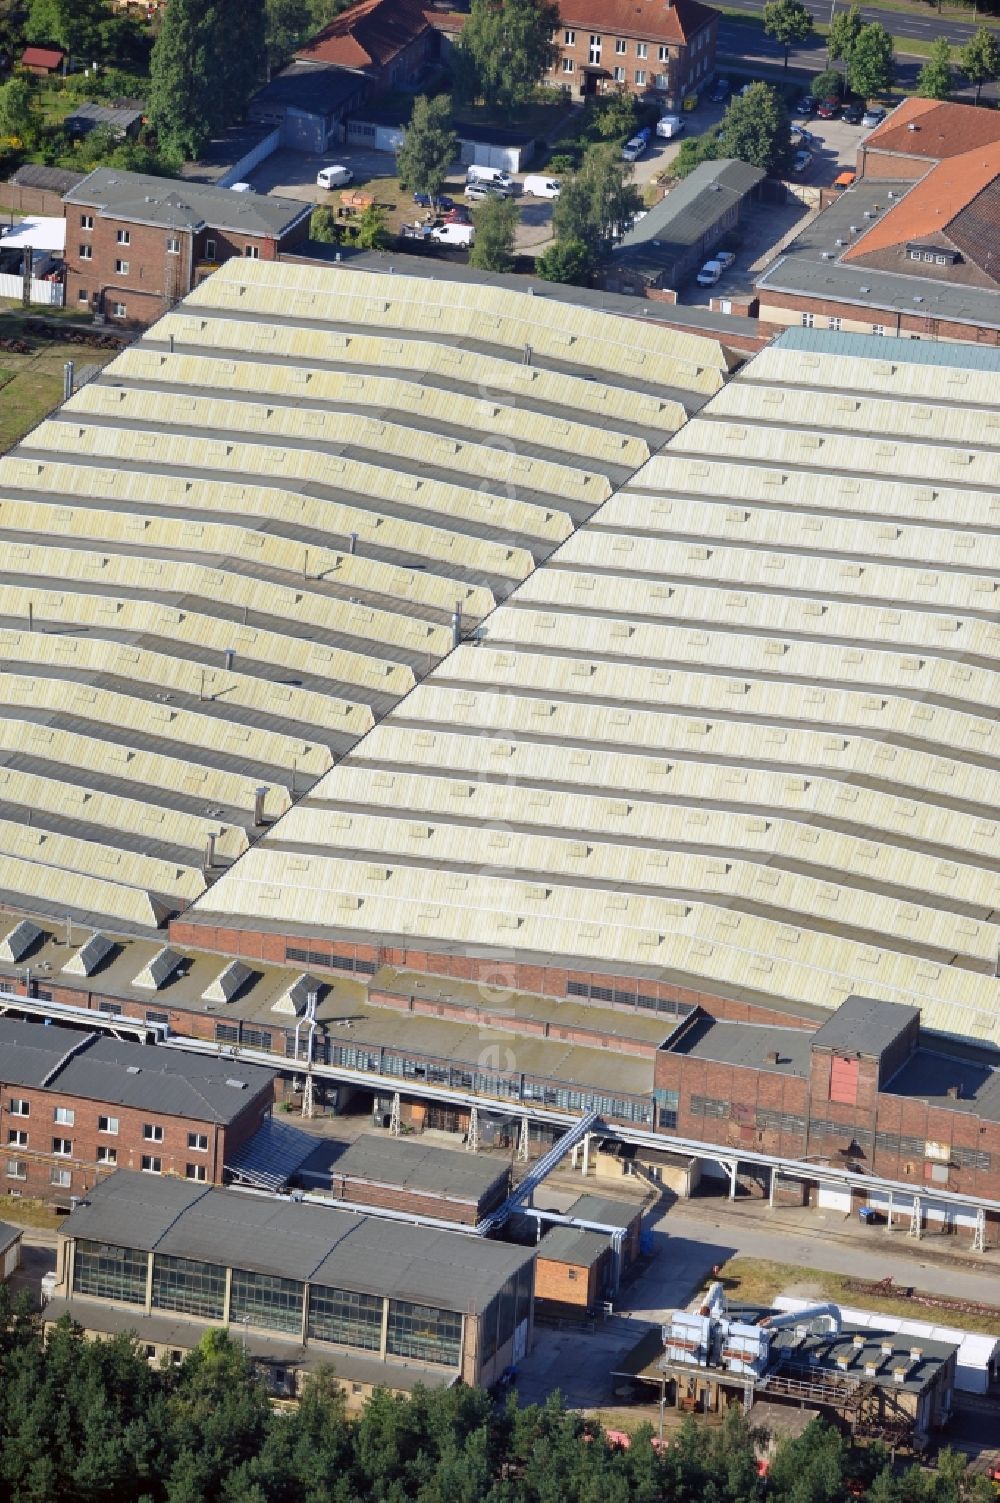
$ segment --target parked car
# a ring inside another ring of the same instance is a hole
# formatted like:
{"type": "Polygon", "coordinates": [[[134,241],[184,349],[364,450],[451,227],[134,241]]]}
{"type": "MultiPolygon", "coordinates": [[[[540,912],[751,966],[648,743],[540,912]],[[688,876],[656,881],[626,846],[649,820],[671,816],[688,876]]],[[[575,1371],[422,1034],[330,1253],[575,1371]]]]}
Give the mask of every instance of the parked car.
{"type": "Polygon", "coordinates": [[[317,174],[316,181],[317,186],[328,190],[350,184],[353,180],[353,171],[344,165],[331,165],[320,169],[317,174]]]}
{"type": "Polygon", "coordinates": [[[862,126],[867,129],[875,129],[886,117],[886,111],[880,107],[866,110],[861,121],[862,126]]]}
{"type": "Polygon", "coordinates": [[[861,106],[855,103],[850,103],[842,110],[842,118],[846,123],[853,124],[861,124],[863,113],[861,106]]]}
{"type": "Polygon", "coordinates": [[[425,193],[413,193],[413,202],[422,208],[435,208],[439,211],[446,211],[455,208],[455,201],[447,195],[439,195],[436,199],[425,193]]]}
{"type": "Polygon", "coordinates": [[[834,119],[838,116],[841,107],[839,99],[830,97],[820,101],[817,107],[817,114],[821,119],[830,120],[834,119]]]}
{"type": "Polygon", "coordinates": [[[722,103],[727,100],[731,91],[731,86],[728,78],[720,78],[715,83],[710,98],[711,102],[716,103],[722,103]]]}
{"type": "Polygon", "coordinates": [[[723,271],[727,270],[735,264],[736,258],[736,254],[728,250],[719,250],[714,253],[713,260],[720,265],[723,271]]]}
{"type": "Polygon", "coordinates": [[[472,222],[470,218],[469,211],[464,205],[456,205],[444,213],[442,222],[446,224],[469,224],[472,222]]]}
{"type": "Polygon", "coordinates": [[[622,149],[622,159],[629,162],[635,162],[647,148],[648,138],[638,134],[625,143],[622,149]]]}
{"type": "Polygon", "coordinates": [[[796,104],[794,113],[807,118],[812,116],[816,109],[817,102],[814,96],[810,94],[805,94],[796,104]]]}
{"type": "Polygon", "coordinates": [[[468,183],[464,191],[464,197],[471,202],[480,202],[490,198],[508,198],[512,196],[512,189],[493,182],[474,181],[468,183]]]}
{"type": "Polygon", "coordinates": [[[806,149],[800,149],[795,155],[791,169],[794,174],[801,175],[805,173],[811,165],[813,161],[813,156],[812,152],[806,149]]]}
{"type": "Polygon", "coordinates": [[[705,263],[697,275],[696,280],[698,286],[705,287],[714,286],[720,279],[723,273],[723,268],[717,260],[713,259],[705,263]]]}
{"type": "Polygon", "coordinates": [[[530,175],[525,177],[523,191],[526,196],[552,200],[558,199],[561,189],[560,180],[542,175],[530,175]]]}

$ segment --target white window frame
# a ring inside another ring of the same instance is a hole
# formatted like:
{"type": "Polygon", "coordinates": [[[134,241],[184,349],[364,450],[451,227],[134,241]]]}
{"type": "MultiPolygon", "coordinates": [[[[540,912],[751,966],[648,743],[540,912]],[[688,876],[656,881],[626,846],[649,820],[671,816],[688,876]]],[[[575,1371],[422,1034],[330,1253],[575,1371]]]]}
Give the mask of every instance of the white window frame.
{"type": "Polygon", "coordinates": [[[129,276],[130,267],[130,263],[125,260],[118,259],[115,263],[115,269],[116,275],[125,276],[129,276]]]}
{"type": "Polygon", "coordinates": [[[119,1134],[120,1126],[120,1119],[112,1116],[100,1115],[98,1118],[98,1132],[105,1135],[116,1136],[119,1134]]]}
{"type": "Polygon", "coordinates": [[[624,83],[626,80],[626,69],[622,66],[615,66],[613,70],[613,79],[615,82],[624,83]]]}
{"type": "Polygon", "coordinates": [[[94,215],[85,214],[81,216],[80,227],[81,231],[92,231],[94,228],[94,215]]]}
{"type": "Polygon", "coordinates": [[[813,328],[815,317],[814,312],[808,311],[801,314],[801,327],[806,328],[813,328]]]}
{"type": "Polygon", "coordinates": [[[123,319],[127,318],[127,305],[116,301],[112,306],[112,316],[119,319],[123,319]]]}
{"type": "Polygon", "coordinates": [[[188,1132],[187,1139],[187,1146],[189,1151],[207,1153],[209,1146],[208,1134],[196,1132],[188,1132]]]}
{"type": "Polygon", "coordinates": [[[97,1156],[96,1160],[98,1164],[109,1165],[117,1165],[117,1148],[110,1145],[102,1145],[97,1145],[97,1156]]]}
{"type": "Polygon", "coordinates": [[[166,243],[166,249],[168,254],[180,254],[180,241],[179,237],[168,237],[166,243]]]}
{"type": "Polygon", "coordinates": [[[89,294],[87,289],[81,288],[78,291],[78,296],[77,301],[82,304],[89,302],[89,294]]]}
{"type": "Polygon", "coordinates": [[[162,1144],[164,1140],[164,1130],[161,1124],[144,1123],[143,1128],[143,1141],[162,1144]]]}
{"type": "Polygon", "coordinates": [[[251,243],[245,246],[244,253],[244,257],[252,259],[260,259],[260,249],[258,245],[251,243]]]}
{"type": "Polygon", "coordinates": [[[59,1106],[54,1109],[53,1120],[58,1125],[74,1127],[75,1125],[75,1109],[64,1106],[59,1106]]]}
{"type": "Polygon", "coordinates": [[[589,41],[589,64],[596,65],[600,64],[603,39],[601,35],[595,34],[590,34],[589,41]]]}
{"type": "Polygon", "coordinates": [[[564,45],[568,47],[575,46],[576,38],[575,30],[570,30],[568,29],[564,31],[564,45]]]}
{"type": "Polygon", "coordinates": [[[20,1147],[25,1149],[29,1147],[29,1135],[27,1130],[19,1128],[12,1128],[8,1130],[7,1147],[20,1147]]]}
{"type": "Polygon", "coordinates": [[[625,39],[621,38],[616,38],[615,43],[615,51],[616,55],[625,55],[627,51],[627,43],[625,39]]]}
{"type": "Polygon", "coordinates": [[[873,324],[871,330],[872,335],[878,337],[884,337],[886,334],[886,326],[882,324],[873,324]]]}
{"type": "Polygon", "coordinates": [[[57,1187],[64,1188],[72,1188],[72,1171],[63,1167],[52,1165],[50,1173],[50,1184],[57,1187]]]}
{"type": "Polygon", "coordinates": [[[841,331],[842,321],[841,316],[829,316],[828,318],[827,325],[828,329],[834,331],[841,331]]]}
{"type": "Polygon", "coordinates": [[[207,1182],[207,1165],[200,1163],[187,1163],[185,1167],[185,1178],[191,1181],[202,1183],[207,1182]]]}
{"type": "Polygon", "coordinates": [[[71,1139],[59,1138],[53,1137],[52,1142],[52,1154],[57,1157],[68,1158],[72,1157],[73,1153],[73,1145],[71,1139]]]}
{"type": "Polygon", "coordinates": [[[9,1100],[8,1111],[9,1115],[26,1118],[30,1116],[30,1101],[25,1098],[12,1098],[9,1100]]]}
{"type": "Polygon", "coordinates": [[[119,228],[117,232],[116,241],[117,244],[126,246],[130,245],[130,232],[126,229],[119,228]]]}
{"type": "Polygon", "coordinates": [[[141,1172],[158,1175],[162,1174],[162,1160],[159,1156],[149,1155],[143,1155],[141,1159],[141,1172]]]}
{"type": "Polygon", "coordinates": [[[639,87],[644,87],[646,84],[646,70],[642,69],[637,69],[635,72],[635,84],[639,87]]]}
{"type": "Polygon", "coordinates": [[[670,62],[670,51],[668,46],[661,44],[658,49],[658,60],[661,62],[670,62]]]}
{"type": "Polygon", "coordinates": [[[22,1160],[8,1158],[6,1162],[6,1177],[10,1179],[15,1179],[21,1181],[26,1181],[28,1176],[27,1171],[28,1166],[26,1162],[22,1160]]]}
{"type": "Polygon", "coordinates": [[[648,58],[648,44],[644,42],[640,42],[636,44],[636,57],[639,59],[644,60],[648,58]]]}
{"type": "Polygon", "coordinates": [[[573,59],[569,58],[563,58],[562,63],[562,71],[566,74],[572,74],[575,70],[575,64],[573,59]]]}
{"type": "Polygon", "coordinates": [[[213,237],[205,240],[205,260],[212,261],[216,260],[217,242],[213,237]]]}
{"type": "Polygon", "coordinates": [[[79,247],[79,258],[84,261],[89,261],[93,259],[93,246],[90,244],[81,244],[79,247]]]}

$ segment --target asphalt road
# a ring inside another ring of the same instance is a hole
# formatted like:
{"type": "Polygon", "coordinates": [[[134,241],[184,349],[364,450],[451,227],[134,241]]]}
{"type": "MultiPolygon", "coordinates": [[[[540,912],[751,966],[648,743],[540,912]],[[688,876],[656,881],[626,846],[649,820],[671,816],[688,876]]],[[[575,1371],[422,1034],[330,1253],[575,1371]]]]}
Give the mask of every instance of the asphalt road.
{"type": "MultiPolygon", "coordinates": [[[[740,60],[742,63],[720,61],[718,71],[724,75],[729,71],[751,71],[754,63],[765,63],[769,69],[782,68],[784,59],[783,48],[773,39],[764,35],[757,26],[745,25],[727,18],[720,21],[718,33],[718,52],[740,60]]],[[[825,43],[822,38],[816,38],[806,44],[793,48],[790,55],[790,68],[818,74],[829,65],[825,43]]],[[[914,93],[918,75],[925,58],[896,51],[896,84],[906,93],[914,93]]],[[[956,98],[965,102],[974,102],[975,89],[956,73],[956,98]]],[[[983,101],[995,101],[998,96],[998,85],[992,84],[983,88],[983,101]]],[[[759,9],[758,0],[732,0],[746,10],[759,9]]],[[[896,12],[870,12],[872,18],[896,17],[896,12]]],[[[950,36],[950,40],[957,43],[964,42],[964,37],[950,36]]]]}
{"type": "MultiPolygon", "coordinates": [[[[977,24],[939,17],[929,5],[926,16],[862,6],[861,15],[865,23],[879,22],[897,38],[909,37],[929,42],[943,36],[956,45],[962,45],[972,37],[977,29],[977,24]]],[[[827,0],[802,0],[816,20],[828,23],[836,11],[845,9],[844,0],[832,0],[832,4],[827,0]]],[[[726,0],[729,7],[758,15],[763,11],[766,0],[726,0]]]]}

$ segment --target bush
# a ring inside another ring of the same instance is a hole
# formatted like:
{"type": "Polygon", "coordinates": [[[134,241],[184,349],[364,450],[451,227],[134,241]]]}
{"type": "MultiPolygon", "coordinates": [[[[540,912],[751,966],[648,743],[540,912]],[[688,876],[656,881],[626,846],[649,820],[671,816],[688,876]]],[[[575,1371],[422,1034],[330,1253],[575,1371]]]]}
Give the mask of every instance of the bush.
{"type": "Polygon", "coordinates": [[[555,242],[536,262],[536,272],[543,279],[555,282],[587,285],[595,263],[593,251],[578,237],[555,242]]]}
{"type": "Polygon", "coordinates": [[[562,152],[553,155],[548,159],[547,170],[555,175],[573,172],[579,164],[580,153],[571,154],[562,152]]]}
{"type": "Polygon", "coordinates": [[[844,90],[844,77],[837,69],[829,68],[822,72],[813,79],[810,89],[812,96],[819,99],[834,98],[840,98],[844,90]]]}
{"type": "Polygon", "coordinates": [[[701,136],[689,137],[684,140],[672,164],[672,173],[678,178],[684,178],[703,162],[717,159],[720,155],[719,138],[722,126],[718,125],[711,128],[701,136]]]}

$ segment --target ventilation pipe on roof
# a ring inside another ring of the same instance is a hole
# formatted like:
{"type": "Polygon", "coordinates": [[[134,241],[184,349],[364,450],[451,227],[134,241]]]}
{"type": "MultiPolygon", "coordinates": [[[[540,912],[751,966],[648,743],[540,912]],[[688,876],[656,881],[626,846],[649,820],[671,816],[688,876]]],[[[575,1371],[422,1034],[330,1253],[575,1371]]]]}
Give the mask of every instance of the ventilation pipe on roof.
{"type": "Polygon", "coordinates": [[[207,837],[206,842],[204,860],[204,870],[206,874],[211,870],[215,863],[216,834],[210,833],[207,837]]]}
{"type": "Polygon", "coordinates": [[[456,648],[460,645],[462,636],[462,619],[461,602],[456,602],[451,621],[452,629],[452,647],[456,648]]]}
{"type": "Polygon", "coordinates": [[[836,1304],[827,1303],[807,1307],[796,1312],[764,1317],[759,1324],[770,1331],[792,1327],[811,1325],[820,1320],[827,1321],[830,1331],[839,1335],[842,1329],[842,1320],[840,1308],[836,1304]]]}
{"type": "Polygon", "coordinates": [[[64,363],[64,390],[63,394],[64,400],[68,400],[73,395],[74,383],[74,363],[71,359],[64,363]]]}
{"type": "Polygon", "coordinates": [[[351,532],[349,536],[349,555],[354,556],[356,553],[358,537],[358,532],[351,532]]]}
{"type": "Polygon", "coordinates": [[[265,802],[266,796],[269,790],[267,786],[260,786],[255,789],[254,822],[255,826],[260,826],[264,824],[265,820],[265,802]]]}

